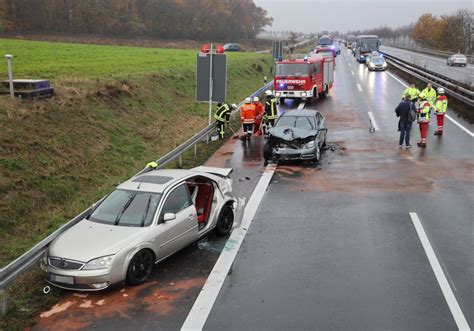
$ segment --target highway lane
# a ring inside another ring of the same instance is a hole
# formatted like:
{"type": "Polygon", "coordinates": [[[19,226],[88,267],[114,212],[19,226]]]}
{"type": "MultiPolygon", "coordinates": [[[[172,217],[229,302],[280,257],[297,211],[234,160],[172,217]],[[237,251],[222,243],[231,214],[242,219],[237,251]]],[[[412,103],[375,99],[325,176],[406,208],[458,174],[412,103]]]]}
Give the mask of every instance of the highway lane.
{"type": "Polygon", "coordinates": [[[448,66],[446,63],[447,57],[446,59],[412,51],[392,47],[386,46],[382,46],[380,50],[394,56],[414,64],[456,80],[462,82],[470,84],[474,83],[474,65],[470,64],[466,67],[458,67],[448,66]]]}
{"type": "MultiPolygon", "coordinates": [[[[410,212],[416,212],[463,314],[469,324],[473,326],[472,280],[474,276],[472,253],[473,178],[472,171],[474,167],[472,137],[447,120],[443,138],[433,137],[432,123],[427,149],[399,150],[397,126],[394,110],[404,86],[386,72],[371,72],[345,54],[337,59],[336,84],[330,98],[308,106],[323,111],[328,121],[330,145],[336,152],[326,151],[320,164],[312,167],[291,164],[279,165],[273,180],[235,261],[232,274],[226,279],[205,326],[206,330],[226,330],[349,329],[354,330],[387,329],[435,329],[450,330],[463,323],[462,317],[452,313],[446,298],[446,288],[442,289],[424,248],[425,243],[415,227],[410,212]],[[380,129],[371,135],[368,130],[368,114],[370,110],[380,129]]],[[[416,126],[412,131],[414,144],[419,137],[416,126]]]]}
{"type": "MultiPolygon", "coordinates": [[[[409,326],[451,329],[454,322],[407,212],[416,211],[420,217],[441,262],[456,290],[456,295],[468,319],[473,320],[466,310],[472,311],[472,300],[469,296],[473,272],[471,254],[472,232],[468,231],[472,212],[472,140],[451,122],[446,121],[446,134],[440,139],[430,136],[428,150],[399,151],[393,109],[404,87],[387,73],[371,73],[351,57],[338,56],[335,87],[330,98],[306,106],[324,111],[330,128],[329,139],[331,150],[326,150],[319,165],[284,164],[279,167],[234,265],[233,272],[226,281],[206,325],[206,329],[270,329],[361,328],[409,326]],[[380,130],[372,134],[368,132],[370,110],[380,130]]],[[[43,313],[35,329],[135,329],[178,330],[183,323],[224,245],[224,241],[211,237],[189,247],[158,266],[150,282],[140,287],[119,287],[105,292],[80,295],[69,293],[52,309],[43,313]]],[[[263,172],[261,152],[264,141],[260,136],[249,143],[231,139],[209,160],[208,165],[234,167],[234,186],[238,195],[249,197],[263,172]]],[[[300,103],[287,100],[282,109],[296,108],[300,103]]],[[[414,140],[419,134],[413,130],[414,140]]]]}

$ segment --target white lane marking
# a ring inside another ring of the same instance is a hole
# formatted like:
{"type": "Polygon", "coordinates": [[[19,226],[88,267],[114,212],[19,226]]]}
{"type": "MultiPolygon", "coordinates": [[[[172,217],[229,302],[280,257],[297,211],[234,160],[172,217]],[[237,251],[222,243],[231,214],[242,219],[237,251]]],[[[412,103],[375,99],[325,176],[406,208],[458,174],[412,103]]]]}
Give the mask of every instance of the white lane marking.
{"type": "Polygon", "coordinates": [[[409,86],[393,74],[387,71],[386,72],[386,73],[396,80],[402,85],[405,87],[407,87],[409,86]]]}
{"type": "Polygon", "coordinates": [[[354,76],[355,75],[354,71],[351,70],[351,74],[354,76]]]}
{"type": "Polygon", "coordinates": [[[443,271],[434,251],[426,234],[422,224],[416,212],[410,212],[409,214],[430,263],[437,280],[457,325],[459,330],[470,330],[469,326],[446,277],[443,271]]]}
{"type": "Polygon", "coordinates": [[[465,131],[466,133],[472,137],[474,137],[474,133],[470,131],[466,128],[463,126],[458,122],[448,115],[446,113],[445,117],[451,121],[461,129],[465,131]]]}
{"type": "Polygon", "coordinates": [[[246,206],[240,227],[234,230],[229,238],[208,278],[180,330],[202,330],[205,324],[224,282],[231,268],[239,249],[250,226],[275,171],[277,165],[268,165],[265,170],[246,206]]]}
{"type": "Polygon", "coordinates": [[[300,103],[297,108],[299,110],[300,110],[304,109],[306,102],[305,98],[304,100],[303,98],[300,102],[300,103]]]}
{"type": "Polygon", "coordinates": [[[359,91],[362,92],[362,88],[358,82],[357,84],[356,84],[359,91]]]}
{"type": "Polygon", "coordinates": [[[369,111],[368,114],[373,127],[375,131],[379,131],[379,128],[375,120],[375,118],[372,112],[369,111]]]}
{"type": "MultiPolygon", "coordinates": [[[[451,121],[453,123],[472,137],[474,137],[474,133],[470,131],[458,122],[448,115],[446,113],[445,117],[451,121]]],[[[386,73],[396,80],[402,85],[407,88],[409,86],[389,72],[386,73]]]]}

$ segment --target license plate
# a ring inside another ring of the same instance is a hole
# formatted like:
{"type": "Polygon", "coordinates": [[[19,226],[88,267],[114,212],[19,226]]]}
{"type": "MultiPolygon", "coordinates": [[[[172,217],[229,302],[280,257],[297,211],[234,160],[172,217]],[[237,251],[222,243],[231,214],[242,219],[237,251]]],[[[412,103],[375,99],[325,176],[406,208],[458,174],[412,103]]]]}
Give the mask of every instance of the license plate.
{"type": "Polygon", "coordinates": [[[72,285],[74,285],[74,278],[70,276],[63,276],[52,274],[50,276],[50,280],[53,282],[62,283],[72,285]]]}

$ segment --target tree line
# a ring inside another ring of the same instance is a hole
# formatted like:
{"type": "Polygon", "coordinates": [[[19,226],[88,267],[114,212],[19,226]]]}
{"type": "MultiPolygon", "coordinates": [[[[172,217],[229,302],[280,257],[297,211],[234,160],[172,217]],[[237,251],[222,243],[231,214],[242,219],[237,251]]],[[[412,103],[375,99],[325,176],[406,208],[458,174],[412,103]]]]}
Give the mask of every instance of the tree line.
{"type": "Polygon", "coordinates": [[[253,0],[79,0],[0,0],[0,30],[15,32],[93,34],[119,36],[143,36],[167,39],[220,40],[233,40],[252,39],[267,26],[271,25],[273,20],[263,8],[257,6],[253,0]]]}
{"type": "Polygon", "coordinates": [[[436,16],[429,13],[421,15],[415,23],[393,29],[386,26],[382,26],[377,28],[359,31],[349,31],[348,35],[367,34],[375,34],[385,39],[392,40],[400,38],[411,38],[415,43],[421,47],[470,54],[474,52],[474,38],[472,32],[474,29],[474,11],[467,9],[459,9],[455,14],[436,16]]]}

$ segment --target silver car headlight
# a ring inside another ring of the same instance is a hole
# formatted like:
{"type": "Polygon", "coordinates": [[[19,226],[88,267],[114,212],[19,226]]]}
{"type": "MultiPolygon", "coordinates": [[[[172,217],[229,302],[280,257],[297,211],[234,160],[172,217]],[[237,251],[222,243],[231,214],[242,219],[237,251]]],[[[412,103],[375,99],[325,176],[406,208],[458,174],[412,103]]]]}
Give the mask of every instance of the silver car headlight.
{"type": "Polygon", "coordinates": [[[311,142],[306,143],[305,147],[309,149],[310,148],[314,148],[315,146],[315,142],[313,141],[309,141],[311,142]]]}
{"type": "Polygon", "coordinates": [[[105,256],[91,260],[88,262],[86,264],[82,269],[83,270],[91,270],[106,269],[110,267],[112,263],[113,257],[115,255],[107,255],[109,256],[105,256]]]}
{"type": "Polygon", "coordinates": [[[386,66],[387,68],[387,63],[385,61],[382,66],[385,68],[386,66]]]}

